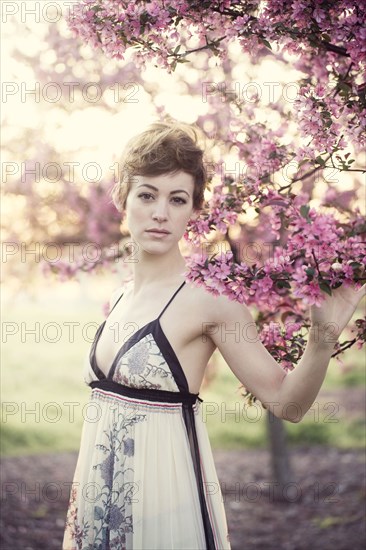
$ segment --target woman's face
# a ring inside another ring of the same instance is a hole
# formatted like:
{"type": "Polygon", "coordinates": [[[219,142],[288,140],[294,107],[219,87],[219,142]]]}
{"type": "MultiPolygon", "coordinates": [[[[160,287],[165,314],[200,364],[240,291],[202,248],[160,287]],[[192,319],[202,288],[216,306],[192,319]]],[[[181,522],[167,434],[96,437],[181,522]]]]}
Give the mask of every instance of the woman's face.
{"type": "Polygon", "coordinates": [[[188,220],[196,215],[197,211],[193,210],[193,202],[194,180],[190,174],[181,171],[173,174],[166,174],[158,176],[134,176],[126,203],[126,221],[132,237],[143,249],[149,252],[161,252],[165,251],[178,242],[182,237],[186,228],[188,220]],[[153,229],[164,231],[167,233],[153,233],[153,229]]]}

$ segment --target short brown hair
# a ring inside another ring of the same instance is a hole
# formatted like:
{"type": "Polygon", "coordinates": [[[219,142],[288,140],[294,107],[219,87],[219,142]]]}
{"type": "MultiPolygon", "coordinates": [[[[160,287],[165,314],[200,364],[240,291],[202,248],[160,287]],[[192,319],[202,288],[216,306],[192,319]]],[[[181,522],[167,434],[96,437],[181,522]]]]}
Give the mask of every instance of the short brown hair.
{"type": "Polygon", "coordinates": [[[204,202],[204,192],[207,181],[207,174],[203,158],[204,152],[199,145],[199,141],[204,137],[196,126],[169,119],[151,124],[148,129],[129,140],[122,155],[119,173],[119,180],[114,186],[111,192],[112,199],[118,211],[122,212],[125,208],[128,194],[130,190],[133,176],[155,176],[182,171],[191,175],[194,181],[193,208],[201,209],[204,202]]]}

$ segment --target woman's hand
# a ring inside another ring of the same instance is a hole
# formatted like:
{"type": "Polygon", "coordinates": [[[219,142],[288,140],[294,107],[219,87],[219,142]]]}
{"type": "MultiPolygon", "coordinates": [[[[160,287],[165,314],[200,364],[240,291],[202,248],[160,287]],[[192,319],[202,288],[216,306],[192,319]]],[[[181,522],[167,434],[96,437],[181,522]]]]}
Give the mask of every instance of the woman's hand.
{"type": "Polygon", "coordinates": [[[342,285],[336,289],[332,289],[332,296],[326,295],[325,299],[320,306],[312,305],[310,308],[310,313],[311,325],[325,331],[330,334],[333,342],[337,340],[344,329],[352,317],[360,301],[366,294],[366,283],[359,290],[355,290],[354,286],[346,287],[342,285]]]}

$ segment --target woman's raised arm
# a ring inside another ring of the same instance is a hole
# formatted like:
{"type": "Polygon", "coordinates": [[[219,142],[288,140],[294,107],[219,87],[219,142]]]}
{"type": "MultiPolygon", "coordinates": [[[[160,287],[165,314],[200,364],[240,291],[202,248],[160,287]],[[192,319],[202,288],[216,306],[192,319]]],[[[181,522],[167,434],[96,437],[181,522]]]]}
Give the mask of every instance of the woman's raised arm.
{"type": "Polygon", "coordinates": [[[207,327],[206,334],[211,338],[238,379],[268,409],[276,416],[292,422],[299,422],[312,405],[321,387],[337,339],[351,318],[359,302],[366,293],[366,284],[359,289],[340,287],[332,291],[332,296],[327,296],[321,306],[311,306],[311,320],[312,326],[302,358],[293,371],[287,373],[271,355],[262,343],[252,316],[247,306],[230,300],[224,296],[217,297],[216,306],[211,315],[215,323],[207,327]]]}

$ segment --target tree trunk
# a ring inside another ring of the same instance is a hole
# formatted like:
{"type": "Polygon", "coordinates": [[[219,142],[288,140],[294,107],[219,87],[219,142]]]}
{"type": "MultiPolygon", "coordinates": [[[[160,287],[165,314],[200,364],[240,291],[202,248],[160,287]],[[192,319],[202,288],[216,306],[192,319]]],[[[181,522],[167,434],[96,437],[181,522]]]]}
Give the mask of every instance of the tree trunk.
{"type": "Polygon", "coordinates": [[[273,484],[270,495],[275,501],[288,501],[293,502],[298,495],[298,489],[294,481],[291,467],[289,454],[287,446],[286,432],[283,420],[277,417],[269,411],[267,413],[267,426],[271,460],[273,479],[273,484]]]}

